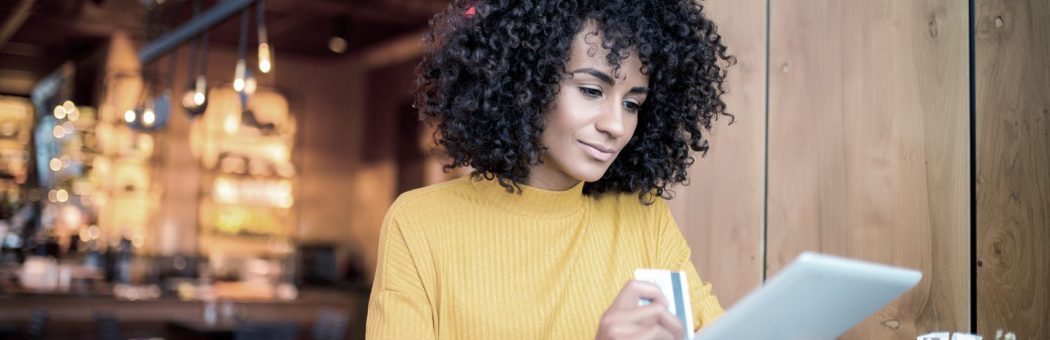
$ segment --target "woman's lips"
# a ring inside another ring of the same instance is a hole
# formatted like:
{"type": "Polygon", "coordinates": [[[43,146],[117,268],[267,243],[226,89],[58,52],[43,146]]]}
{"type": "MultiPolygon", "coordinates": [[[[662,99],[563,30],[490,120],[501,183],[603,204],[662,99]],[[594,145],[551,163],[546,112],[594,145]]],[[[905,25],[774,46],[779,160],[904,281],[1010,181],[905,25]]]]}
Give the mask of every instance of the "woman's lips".
{"type": "Polygon", "coordinates": [[[611,160],[615,153],[614,149],[606,147],[599,145],[587,143],[581,141],[580,144],[584,151],[593,158],[599,161],[605,162],[611,160]]]}

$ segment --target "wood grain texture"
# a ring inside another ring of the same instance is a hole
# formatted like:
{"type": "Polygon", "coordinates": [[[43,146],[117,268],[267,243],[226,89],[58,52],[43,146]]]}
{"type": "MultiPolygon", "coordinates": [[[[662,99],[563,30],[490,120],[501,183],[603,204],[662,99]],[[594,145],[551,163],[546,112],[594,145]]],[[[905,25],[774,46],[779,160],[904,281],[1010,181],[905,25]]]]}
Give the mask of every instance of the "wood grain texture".
{"type": "Polygon", "coordinates": [[[728,111],[736,116],[735,123],[728,125],[729,119],[721,119],[714,124],[710,140],[712,148],[705,158],[695,155],[696,163],[689,171],[691,180],[690,185],[676,187],[676,198],[668,202],[677,221],[693,251],[692,259],[703,279],[712,282],[714,293],[726,309],[748,292],[761,284],[764,165],[766,20],[765,0],[718,0],[705,2],[707,14],[718,26],[728,50],[737,60],[737,64],[730,67],[728,75],[729,93],[725,95],[728,111]]]}
{"type": "Polygon", "coordinates": [[[969,250],[968,17],[966,2],[949,0],[933,1],[888,1],[786,0],[770,2],[770,35],[767,272],[771,277],[802,251],[811,250],[920,269],[925,274],[921,284],[844,335],[846,339],[914,339],[916,335],[935,330],[969,331],[969,250]]]}
{"type": "Polygon", "coordinates": [[[1013,331],[1020,339],[1050,339],[1050,246],[1050,108],[1050,3],[1044,0],[993,1],[980,0],[975,2],[974,47],[976,110],[976,202],[977,228],[976,232],[977,278],[977,330],[987,338],[993,338],[997,330],[1013,331]]]}

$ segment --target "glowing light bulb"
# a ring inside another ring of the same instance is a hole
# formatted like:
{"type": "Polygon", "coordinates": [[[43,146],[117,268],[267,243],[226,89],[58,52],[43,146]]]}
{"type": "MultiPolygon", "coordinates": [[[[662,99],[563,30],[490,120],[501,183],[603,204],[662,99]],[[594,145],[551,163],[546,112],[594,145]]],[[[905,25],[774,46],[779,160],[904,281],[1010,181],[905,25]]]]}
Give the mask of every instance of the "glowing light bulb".
{"type": "Polygon", "coordinates": [[[66,100],[62,105],[66,113],[76,110],[76,106],[75,105],[72,101],[66,100]]]}
{"type": "Polygon", "coordinates": [[[194,105],[199,106],[204,104],[205,100],[205,95],[203,92],[195,91],[193,94],[192,100],[194,105]]]}
{"type": "Polygon", "coordinates": [[[62,119],[66,117],[67,113],[64,107],[60,105],[54,108],[53,113],[54,117],[57,119],[62,119]]]}
{"type": "Polygon", "coordinates": [[[233,83],[233,89],[237,92],[243,92],[245,85],[245,74],[246,68],[244,58],[237,61],[235,69],[235,75],[233,83]]]}
{"type": "Polygon", "coordinates": [[[346,51],[348,46],[348,42],[342,37],[338,36],[334,36],[329,39],[328,44],[329,49],[333,52],[338,54],[342,54],[346,51]]]}
{"type": "Polygon", "coordinates": [[[259,70],[263,73],[269,73],[272,67],[272,52],[269,45],[266,43],[261,43],[258,47],[259,70]]]}
{"type": "Polygon", "coordinates": [[[144,110],[142,117],[143,125],[148,127],[153,125],[155,123],[156,117],[155,113],[152,108],[148,108],[144,110]]]}
{"type": "Polygon", "coordinates": [[[53,134],[54,138],[58,139],[62,139],[65,135],[66,133],[65,128],[61,125],[56,125],[53,129],[53,134]]]}
{"type": "Polygon", "coordinates": [[[62,163],[60,159],[56,158],[52,158],[49,162],[49,168],[53,171],[59,171],[62,167],[62,163]]]}
{"type": "Polygon", "coordinates": [[[136,113],[132,110],[130,109],[124,112],[124,121],[128,123],[133,123],[136,117],[136,113]]]}
{"type": "Polygon", "coordinates": [[[224,130],[227,134],[236,134],[238,130],[239,124],[235,116],[231,114],[226,117],[223,124],[224,130]]]}
{"type": "Polygon", "coordinates": [[[236,202],[238,194],[236,186],[229,180],[221,178],[215,180],[214,185],[215,199],[220,202],[227,203],[232,202],[236,202]]]}
{"type": "Polygon", "coordinates": [[[256,80],[254,76],[250,76],[245,80],[244,91],[244,92],[250,95],[255,93],[257,88],[257,84],[256,80]]]}
{"type": "Polygon", "coordinates": [[[67,201],[69,197],[68,192],[64,189],[60,189],[56,191],[56,198],[57,202],[63,203],[67,201]]]}
{"type": "Polygon", "coordinates": [[[282,145],[276,145],[270,148],[270,153],[274,160],[284,161],[288,161],[289,154],[286,148],[282,145]]]}

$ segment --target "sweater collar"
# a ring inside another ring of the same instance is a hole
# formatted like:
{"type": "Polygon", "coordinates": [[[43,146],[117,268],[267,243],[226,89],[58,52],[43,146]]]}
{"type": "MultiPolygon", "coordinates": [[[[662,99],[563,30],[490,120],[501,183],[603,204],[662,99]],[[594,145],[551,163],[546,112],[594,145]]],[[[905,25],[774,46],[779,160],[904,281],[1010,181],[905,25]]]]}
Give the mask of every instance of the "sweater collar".
{"type": "Polygon", "coordinates": [[[586,199],[582,192],[585,182],[582,181],[570,189],[563,191],[554,191],[541,189],[521,184],[517,184],[521,189],[521,193],[509,192],[495,179],[490,180],[484,179],[470,179],[473,186],[485,199],[502,208],[515,213],[528,216],[564,216],[583,211],[584,203],[586,199]]]}

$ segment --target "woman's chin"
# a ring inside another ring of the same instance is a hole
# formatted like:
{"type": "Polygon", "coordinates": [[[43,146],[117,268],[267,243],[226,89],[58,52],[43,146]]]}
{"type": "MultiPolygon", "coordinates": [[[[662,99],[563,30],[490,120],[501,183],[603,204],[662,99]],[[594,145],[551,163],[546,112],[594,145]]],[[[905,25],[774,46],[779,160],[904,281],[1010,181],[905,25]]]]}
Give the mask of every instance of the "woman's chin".
{"type": "Polygon", "coordinates": [[[573,177],[580,181],[587,182],[595,182],[601,179],[604,175],[608,167],[603,166],[601,167],[589,167],[586,169],[579,169],[573,173],[573,177]]]}

